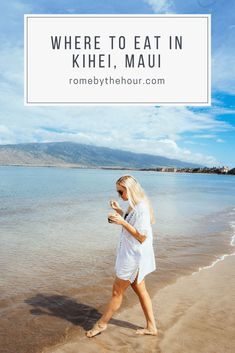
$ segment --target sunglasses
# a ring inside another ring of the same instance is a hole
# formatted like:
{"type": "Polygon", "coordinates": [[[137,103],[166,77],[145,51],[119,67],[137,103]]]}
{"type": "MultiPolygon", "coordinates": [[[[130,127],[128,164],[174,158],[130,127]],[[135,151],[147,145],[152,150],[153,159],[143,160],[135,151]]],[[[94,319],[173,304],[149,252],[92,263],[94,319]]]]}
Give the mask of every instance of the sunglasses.
{"type": "Polygon", "coordinates": [[[120,196],[122,196],[124,191],[120,190],[117,190],[117,192],[118,192],[120,196]]]}

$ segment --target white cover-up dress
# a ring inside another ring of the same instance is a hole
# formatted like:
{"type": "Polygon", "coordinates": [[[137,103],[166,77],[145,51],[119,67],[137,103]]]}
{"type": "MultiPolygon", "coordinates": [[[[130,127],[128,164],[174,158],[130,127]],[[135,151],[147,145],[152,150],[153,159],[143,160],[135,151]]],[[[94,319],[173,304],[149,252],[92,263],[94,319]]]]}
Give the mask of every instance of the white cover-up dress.
{"type": "Polygon", "coordinates": [[[154,254],[152,229],[150,219],[149,207],[145,200],[142,200],[130,211],[125,220],[134,227],[140,234],[148,236],[147,237],[142,244],[123,227],[121,231],[117,248],[117,253],[115,265],[116,276],[121,279],[128,280],[133,283],[139,270],[137,282],[139,284],[149,272],[153,272],[156,268],[155,256],[154,254]]]}

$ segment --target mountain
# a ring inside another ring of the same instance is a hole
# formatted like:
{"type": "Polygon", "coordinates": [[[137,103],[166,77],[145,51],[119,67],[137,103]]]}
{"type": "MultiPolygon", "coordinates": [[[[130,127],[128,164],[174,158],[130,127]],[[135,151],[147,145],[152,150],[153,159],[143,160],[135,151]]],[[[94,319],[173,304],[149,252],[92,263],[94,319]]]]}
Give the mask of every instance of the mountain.
{"type": "Polygon", "coordinates": [[[21,165],[44,166],[65,166],[88,167],[101,167],[146,168],[151,168],[164,166],[169,167],[199,167],[199,165],[174,159],[170,159],[160,156],[141,153],[135,153],[122,150],[108,148],[71,142],[51,142],[47,143],[30,143],[10,145],[0,145],[0,165],[21,165]]]}

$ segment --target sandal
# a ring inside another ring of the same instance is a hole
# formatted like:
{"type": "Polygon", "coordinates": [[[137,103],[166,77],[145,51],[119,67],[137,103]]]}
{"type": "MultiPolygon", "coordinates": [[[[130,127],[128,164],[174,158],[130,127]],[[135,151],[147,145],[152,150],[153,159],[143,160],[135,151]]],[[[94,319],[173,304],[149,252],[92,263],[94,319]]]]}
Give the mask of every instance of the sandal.
{"type": "Polygon", "coordinates": [[[154,331],[152,331],[146,328],[141,328],[143,329],[137,329],[135,333],[139,335],[157,335],[158,333],[157,329],[154,331]]]}
{"type": "Polygon", "coordinates": [[[107,324],[103,327],[102,328],[98,322],[96,322],[92,329],[86,332],[86,336],[90,338],[95,336],[99,334],[107,328],[107,324]]]}

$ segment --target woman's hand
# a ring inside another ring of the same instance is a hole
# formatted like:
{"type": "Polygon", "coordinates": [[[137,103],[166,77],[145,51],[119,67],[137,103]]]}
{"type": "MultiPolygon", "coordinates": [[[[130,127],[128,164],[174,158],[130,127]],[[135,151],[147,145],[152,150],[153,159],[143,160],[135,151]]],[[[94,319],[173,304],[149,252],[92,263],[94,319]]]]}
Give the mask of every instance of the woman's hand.
{"type": "Polygon", "coordinates": [[[112,215],[109,215],[109,220],[110,218],[112,224],[113,223],[120,225],[123,225],[125,221],[124,219],[120,214],[116,213],[112,215]]]}
{"type": "Polygon", "coordinates": [[[122,209],[118,203],[118,202],[114,200],[110,200],[110,206],[117,212],[121,215],[123,215],[123,213],[122,209]]]}
{"type": "Polygon", "coordinates": [[[118,203],[118,202],[114,200],[110,200],[110,205],[114,210],[121,209],[121,208],[118,203]]]}

